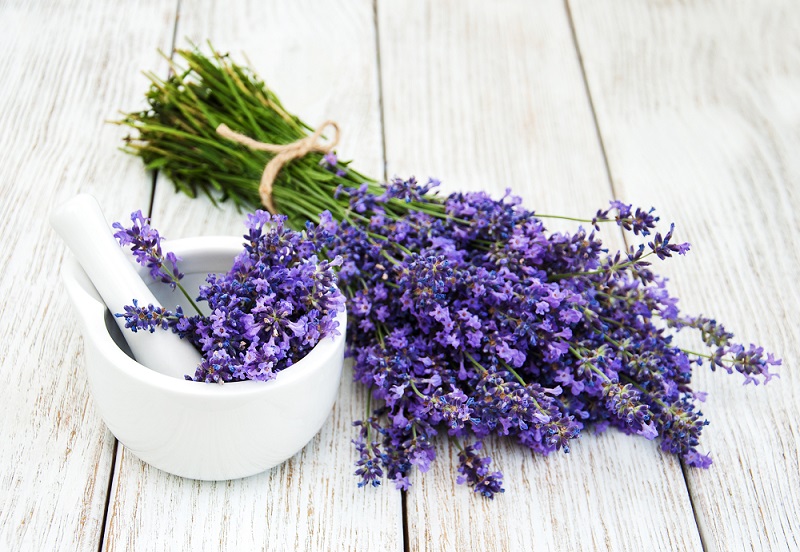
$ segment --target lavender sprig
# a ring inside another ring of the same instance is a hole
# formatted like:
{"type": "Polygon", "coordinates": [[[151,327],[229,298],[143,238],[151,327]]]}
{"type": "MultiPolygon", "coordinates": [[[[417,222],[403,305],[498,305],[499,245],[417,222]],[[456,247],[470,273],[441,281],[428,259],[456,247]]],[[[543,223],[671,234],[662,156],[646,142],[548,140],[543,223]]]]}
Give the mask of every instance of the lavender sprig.
{"type": "Polygon", "coordinates": [[[164,254],[161,247],[162,237],[155,229],[150,226],[150,219],[144,216],[140,209],[131,214],[132,226],[124,227],[120,222],[113,222],[112,227],[118,231],[113,234],[121,246],[130,246],[133,256],[139,264],[150,269],[150,275],[153,280],[169,284],[173,291],[177,286],[198,314],[202,314],[195,302],[180,282],[184,275],[178,269],[177,263],[181,260],[174,253],[170,252],[164,254]]]}
{"type": "Polygon", "coordinates": [[[114,316],[120,318],[124,318],[126,322],[125,327],[135,333],[138,331],[148,331],[153,334],[158,327],[165,330],[170,328],[170,326],[177,327],[181,320],[185,319],[181,306],[177,306],[174,312],[166,310],[165,308],[160,306],[156,307],[151,304],[146,307],[141,307],[136,299],[133,299],[132,304],[124,307],[124,313],[115,313],[114,316]]]}

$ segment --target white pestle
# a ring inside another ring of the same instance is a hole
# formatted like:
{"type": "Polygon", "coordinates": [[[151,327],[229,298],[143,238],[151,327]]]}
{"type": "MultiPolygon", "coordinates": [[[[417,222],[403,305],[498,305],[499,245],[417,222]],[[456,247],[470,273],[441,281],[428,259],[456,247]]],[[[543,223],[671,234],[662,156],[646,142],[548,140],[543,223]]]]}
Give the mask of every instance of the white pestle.
{"type": "MultiPolygon", "coordinates": [[[[158,301],[139,275],[123,249],[118,243],[95,198],[87,194],[79,194],[51,213],[50,223],[76,257],[112,314],[124,312],[124,306],[132,304],[132,299],[137,299],[139,305],[145,307],[149,305],[160,306],[158,301]]],[[[183,379],[184,375],[193,375],[202,357],[191,344],[170,331],[157,330],[154,334],[148,331],[133,332],[125,327],[124,318],[115,318],[137,362],[161,374],[183,379]]]]}

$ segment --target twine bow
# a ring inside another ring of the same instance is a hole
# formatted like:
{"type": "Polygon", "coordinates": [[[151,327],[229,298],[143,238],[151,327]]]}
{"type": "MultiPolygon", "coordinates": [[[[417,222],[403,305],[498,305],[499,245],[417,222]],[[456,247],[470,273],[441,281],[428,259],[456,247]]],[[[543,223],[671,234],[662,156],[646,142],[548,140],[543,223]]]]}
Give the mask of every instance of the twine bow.
{"type": "Polygon", "coordinates": [[[338,144],[340,136],[340,129],[335,121],[327,120],[311,134],[292,143],[283,145],[263,143],[232,130],[226,124],[220,124],[215,131],[223,137],[246,146],[253,150],[262,151],[276,154],[267,164],[264,169],[259,186],[259,192],[262,203],[270,213],[276,215],[277,211],[272,201],[272,190],[274,181],[284,164],[292,160],[300,158],[312,152],[327,154],[338,144]],[[334,129],[334,138],[328,143],[319,142],[323,131],[328,125],[334,129]]]}

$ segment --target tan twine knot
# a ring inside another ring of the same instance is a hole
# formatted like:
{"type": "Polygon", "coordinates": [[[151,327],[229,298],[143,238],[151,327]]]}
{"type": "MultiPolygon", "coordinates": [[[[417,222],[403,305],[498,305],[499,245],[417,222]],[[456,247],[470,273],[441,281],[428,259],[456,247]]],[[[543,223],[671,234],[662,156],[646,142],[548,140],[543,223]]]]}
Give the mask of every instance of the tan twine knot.
{"type": "Polygon", "coordinates": [[[230,140],[244,145],[253,150],[262,151],[276,154],[267,164],[264,169],[259,186],[259,192],[262,203],[270,213],[277,214],[272,198],[273,184],[279,172],[286,163],[295,159],[301,158],[312,152],[327,154],[338,144],[340,137],[340,129],[336,122],[328,120],[321,125],[311,134],[292,143],[283,145],[263,143],[230,129],[226,124],[220,124],[215,131],[220,135],[230,140]],[[330,126],[334,131],[334,137],[329,143],[320,142],[324,129],[330,126]]]}

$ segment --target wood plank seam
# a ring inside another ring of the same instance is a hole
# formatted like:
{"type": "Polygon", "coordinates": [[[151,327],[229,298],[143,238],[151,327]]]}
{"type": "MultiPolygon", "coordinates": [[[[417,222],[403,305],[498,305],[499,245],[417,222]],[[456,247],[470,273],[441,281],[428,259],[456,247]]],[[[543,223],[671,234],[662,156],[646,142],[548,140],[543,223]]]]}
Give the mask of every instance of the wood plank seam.
{"type": "MultiPolygon", "coordinates": [[[[592,117],[605,166],[607,179],[611,192],[611,196],[615,199],[619,199],[617,192],[614,185],[614,180],[598,119],[594,100],[585,69],[585,62],[580,46],[569,0],[563,0],[570,27],[573,43],[579,64],[582,78],[592,117]]],[[[687,495],[692,508],[692,513],[703,550],[707,550],[705,540],[701,530],[693,497],[690,492],[686,473],[687,467],[681,459],[681,470],[687,495]]],[[[628,236],[620,229],[621,236],[627,247],[631,247],[628,236]]]]}
{"type": "Polygon", "coordinates": [[[677,276],[672,287],[688,311],[712,313],[734,329],[739,339],[753,340],[784,359],[780,382],[763,390],[743,387],[739,381],[698,369],[692,386],[709,392],[711,400],[702,407],[712,423],[703,436],[703,449],[712,452],[715,464],[709,471],[689,469],[684,471],[701,537],[707,550],[794,550],[799,548],[800,450],[797,446],[797,403],[800,387],[792,367],[797,365],[800,337],[793,321],[798,308],[796,285],[800,268],[796,238],[800,166],[792,152],[797,149],[800,98],[797,32],[800,11],[792,0],[683,3],[569,0],[586,58],[586,77],[595,92],[596,109],[618,190],[642,203],[654,203],[671,219],[678,216],[687,239],[701,235],[687,259],[664,267],[662,276],[677,276]]]}
{"type": "Polygon", "coordinates": [[[108,479],[105,508],[101,524],[99,535],[98,552],[102,552],[104,546],[107,524],[109,517],[109,513],[112,506],[112,490],[114,483],[114,478],[116,471],[116,466],[118,458],[118,452],[119,442],[114,436],[114,442],[110,467],[110,473],[108,479]]]}
{"type": "MultiPolygon", "coordinates": [[[[605,167],[607,180],[610,187],[613,199],[618,199],[613,180],[607,153],[600,129],[594,102],[586,75],[584,60],[580,47],[570,5],[568,0],[563,0],[570,28],[572,41],[578,61],[586,95],[589,105],[596,133],[598,143],[600,147],[605,167]]],[[[620,233],[628,246],[628,242],[625,238],[625,233],[620,230],[620,233]]]]}
{"type": "MultiPolygon", "coordinates": [[[[185,481],[141,464],[124,446],[120,448],[116,491],[107,529],[107,550],[151,548],[278,550],[372,549],[379,546],[403,551],[401,495],[388,488],[376,493],[357,488],[352,478],[351,421],[362,416],[366,390],[353,382],[350,362],[345,367],[339,400],[328,423],[306,448],[285,464],[251,478],[224,483],[185,481]]],[[[177,48],[188,46],[182,37],[208,52],[205,40],[210,38],[217,49],[231,52],[236,61],[250,64],[269,86],[287,99],[287,107],[314,124],[331,117],[348,123],[342,145],[370,175],[384,173],[377,91],[373,0],[365,0],[334,7],[321,0],[312,0],[301,5],[274,0],[265,3],[254,0],[234,6],[213,0],[192,3],[181,1],[177,48]],[[339,48],[317,38],[332,28],[338,29],[344,38],[333,42],[339,48]]],[[[159,177],[151,219],[169,240],[191,235],[218,235],[238,233],[244,214],[230,208],[216,209],[204,196],[194,200],[178,195],[159,177]]]]}
{"type": "MultiPolygon", "coordinates": [[[[382,176],[384,181],[388,181],[388,164],[386,142],[385,120],[382,66],[381,61],[380,32],[378,0],[373,0],[373,22],[375,42],[374,43],[378,91],[378,103],[379,123],[381,138],[382,166],[382,176]]],[[[407,490],[400,490],[401,496],[402,538],[403,552],[410,552],[409,524],[408,515],[408,501],[407,490]]]]}
{"type": "MultiPolygon", "coordinates": [[[[597,136],[562,0],[537,3],[509,0],[486,5],[478,1],[449,1],[409,0],[403,3],[385,2],[379,8],[388,166],[391,174],[409,175],[422,169],[443,180],[443,191],[484,191],[498,195],[511,182],[526,203],[548,212],[570,213],[591,211],[609,199],[609,184],[597,136]]],[[[456,546],[486,550],[607,548],[620,550],[663,549],[701,550],[701,546],[679,463],[649,442],[612,431],[596,437],[590,431],[572,459],[533,457],[507,441],[495,440],[488,447],[496,466],[525,484],[508,486],[503,499],[487,505],[455,486],[454,477],[458,453],[444,441],[437,446],[437,459],[430,472],[418,478],[407,494],[410,546],[412,550],[447,550],[456,546]],[[656,493],[668,498],[656,504],[655,523],[633,528],[620,521],[638,513],[656,493]],[[591,515],[595,523],[581,524],[591,515]],[[484,523],[490,514],[495,523],[484,523]]],[[[608,228],[607,245],[616,249],[625,247],[620,235],[608,228]]]]}
{"type": "MultiPolygon", "coordinates": [[[[384,181],[388,179],[387,169],[388,167],[387,158],[385,124],[385,114],[383,96],[383,80],[380,49],[380,31],[378,11],[378,0],[373,0],[373,22],[375,42],[374,46],[376,54],[376,70],[378,91],[378,102],[379,124],[381,136],[382,166],[383,170],[382,173],[384,181]]],[[[404,512],[404,520],[405,518],[405,510],[404,512]]]]}
{"type": "Polygon", "coordinates": [[[700,522],[696,505],[693,497],[689,488],[688,476],[687,472],[689,468],[681,459],[681,469],[687,489],[687,491],[692,509],[693,518],[694,518],[703,552],[708,552],[708,548],[706,544],[706,537],[700,527],[700,522]]]}
{"type": "MultiPolygon", "coordinates": [[[[115,476],[118,472],[118,468],[117,464],[120,460],[119,447],[119,441],[113,436],[114,443],[106,496],[106,503],[99,534],[98,552],[103,552],[106,541],[106,536],[110,511],[113,506],[112,501],[112,492],[115,482],[115,476]]],[[[152,174],[149,201],[147,209],[147,216],[152,218],[156,190],[159,174],[159,170],[155,169],[152,174]]],[[[174,54],[180,9],[181,0],[176,0],[175,15],[173,25],[172,38],[170,46],[170,60],[172,60],[174,54]]],[[[167,74],[171,73],[170,67],[167,74]]]]}
{"type": "Polygon", "coordinates": [[[122,137],[119,128],[104,123],[122,105],[132,101],[143,80],[137,69],[158,63],[153,47],[167,45],[162,16],[172,17],[168,7],[154,1],[127,3],[121,7],[76,0],[46,6],[26,0],[0,4],[0,33],[5,51],[14,52],[2,59],[4,111],[0,117],[5,127],[25,130],[0,137],[3,209],[0,225],[4,252],[1,292],[3,310],[0,326],[4,384],[0,390],[0,401],[11,414],[0,433],[5,446],[0,449],[0,464],[3,468],[0,498],[0,550],[98,550],[107,506],[114,442],[101,417],[85,375],[87,349],[59,274],[70,254],[47,223],[47,213],[80,191],[95,195],[110,219],[120,219],[132,203],[146,205],[149,179],[133,161],[116,151],[122,137]]]}

